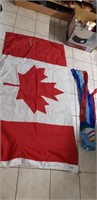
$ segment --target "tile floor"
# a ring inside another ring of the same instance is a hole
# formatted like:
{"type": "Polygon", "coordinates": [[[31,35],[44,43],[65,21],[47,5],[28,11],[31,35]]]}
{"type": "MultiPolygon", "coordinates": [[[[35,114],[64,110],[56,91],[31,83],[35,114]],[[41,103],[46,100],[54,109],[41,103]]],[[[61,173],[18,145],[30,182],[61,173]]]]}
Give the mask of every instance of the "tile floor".
{"type": "MultiPolygon", "coordinates": [[[[42,200],[51,200],[55,199],[62,200],[72,200],[70,199],[77,200],[97,200],[96,192],[97,188],[96,181],[96,177],[97,173],[96,168],[97,168],[96,161],[96,152],[87,152],[81,149],[80,145],[79,132],[79,114],[78,97],[76,85],[72,76],[71,75],[70,70],[73,66],[78,69],[87,70],[89,75],[89,87],[90,91],[97,87],[97,52],[95,49],[91,54],[65,45],[66,54],[68,67],[68,71],[70,80],[70,84],[72,103],[72,112],[73,118],[76,137],[78,146],[79,154],[79,174],[72,173],[68,172],[53,170],[43,170],[27,168],[23,167],[15,168],[0,169],[0,200],[5,200],[3,199],[12,200],[35,200],[33,199],[42,200]]],[[[0,54],[2,51],[3,44],[5,33],[6,31],[19,33],[27,35],[34,36],[42,38],[64,44],[65,38],[66,23],[57,19],[51,18],[50,17],[30,10],[24,9],[14,5],[13,1],[0,0],[3,6],[3,11],[0,15],[0,54]]],[[[96,106],[96,113],[97,111],[97,95],[95,96],[96,106]]]]}

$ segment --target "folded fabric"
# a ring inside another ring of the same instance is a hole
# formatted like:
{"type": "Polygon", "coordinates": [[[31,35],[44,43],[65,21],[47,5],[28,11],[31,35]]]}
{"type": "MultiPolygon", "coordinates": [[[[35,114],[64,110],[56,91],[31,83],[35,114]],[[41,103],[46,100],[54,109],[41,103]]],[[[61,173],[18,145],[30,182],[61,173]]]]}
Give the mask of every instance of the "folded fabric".
{"type": "Polygon", "coordinates": [[[80,109],[80,136],[82,147],[87,150],[95,150],[96,148],[96,133],[95,128],[96,116],[95,107],[94,96],[97,92],[97,89],[95,89],[93,93],[90,94],[89,90],[88,89],[88,75],[86,71],[77,70],[73,69],[71,69],[72,74],[74,77],[76,81],[78,90],[79,97],[80,109]]]}

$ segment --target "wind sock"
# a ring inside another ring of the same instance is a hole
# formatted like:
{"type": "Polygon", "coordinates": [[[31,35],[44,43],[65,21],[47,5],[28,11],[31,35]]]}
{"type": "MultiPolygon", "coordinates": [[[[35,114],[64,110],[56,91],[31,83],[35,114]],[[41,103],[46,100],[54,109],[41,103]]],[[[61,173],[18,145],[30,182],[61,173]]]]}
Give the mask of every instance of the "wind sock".
{"type": "Polygon", "coordinates": [[[73,69],[71,69],[72,74],[74,77],[76,81],[79,95],[80,111],[80,136],[82,147],[87,150],[95,150],[96,148],[96,133],[95,129],[96,117],[95,107],[94,96],[97,92],[97,89],[95,89],[93,93],[90,94],[89,90],[88,89],[88,75],[86,71],[77,70],[73,69]]]}

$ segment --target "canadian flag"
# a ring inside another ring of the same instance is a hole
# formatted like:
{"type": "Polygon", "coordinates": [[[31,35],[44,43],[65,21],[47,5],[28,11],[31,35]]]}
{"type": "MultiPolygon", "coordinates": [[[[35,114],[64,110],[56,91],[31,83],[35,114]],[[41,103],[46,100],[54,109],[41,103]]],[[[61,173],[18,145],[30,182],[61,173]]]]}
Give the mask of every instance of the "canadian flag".
{"type": "Polygon", "coordinates": [[[59,44],[33,37],[30,37],[18,34],[12,33],[6,33],[6,34],[3,52],[0,63],[0,101],[1,111],[0,115],[1,121],[1,156],[0,165],[5,167],[9,166],[24,165],[28,165],[34,167],[44,168],[59,169],[74,171],[78,171],[78,155],[74,132],[72,118],[70,102],[70,93],[69,86],[68,73],[66,65],[65,51],[63,45],[59,44]]]}

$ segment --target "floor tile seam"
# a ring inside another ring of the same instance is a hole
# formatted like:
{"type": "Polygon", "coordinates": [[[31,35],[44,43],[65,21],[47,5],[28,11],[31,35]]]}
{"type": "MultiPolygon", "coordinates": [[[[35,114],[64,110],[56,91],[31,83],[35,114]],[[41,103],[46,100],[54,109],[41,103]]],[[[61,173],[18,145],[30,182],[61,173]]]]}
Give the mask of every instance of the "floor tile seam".
{"type": "MultiPolygon", "coordinates": [[[[20,16],[25,17],[34,21],[36,21],[36,18],[33,18],[28,16],[22,15],[24,14],[17,13],[17,16],[20,16]]],[[[38,13],[37,11],[36,14],[38,13]]],[[[27,8],[27,10],[28,10],[28,9],[27,8]]]]}
{"type": "MultiPolygon", "coordinates": [[[[72,59],[75,61],[79,61],[84,63],[91,64],[91,62],[86,61],[74,58],[70,58],[72,59]]],[[[67,57],[69,58],[71,57],[67,57]]]]}
{"type": "MultiPolygon", "coordinates": [[[[49,39],[49,37],[38,33],[36,32],[35,34],[45,37],[49,39]]],[[[42,39],[42,38],[41,37],[41,39],[42,39]]],[[[44,38],[43,37],[43,39],[44,39],[44,38]]]]}
{"type": "Polygon", "coordinates": [[[34,37],[36,33],[36,31],[37,21],[38,11],[36,14],[36,19],[35,26],[34,37]]]}
{"type": "Polygon", "coordinates": [[[0,41],[4,42],[4,39],[0,39],[0,41]]]}
{"type": "Polygon", "coordinates": [[[54,43],[55,41],[55,17],[54,19],[54,43]]]}
{"type": "Polygon", "coordinates": [[[17,178],[16,185],[15,196],[15,200],[17,199],[17,193],[19,180],[20,167],[19,165],[18,169],[17,178]]]}
{"type": "Polygon", "coordinates": [[[92,65],[92,61],[91,54],[90,54],[91,66],[92,75],[93,79],[93,88],[95,88],[95,81],[94,78],[95,80],[94,75],[92,65]]]}
{"type": "MultiPolygon", "coordinates": [[[[49,22],[45,22],[40,19],[36,18],[38,19],[34,19],[30,17],[17,13],[17,16],[22,16],[26,18],[31,19],[33,21],[39,21],[44,23],[45,24],[49,24],[49,22]]],[[[35,13],[38,14],[38,12],[35,13]]]]}
{"type": "MultiPolygon", "coordinates": [[[[18,10],[19,6],[14,3],[15,4],[11,4],[8,6],[12,5],[13,7],[17,7],[17,11],[16,12],[12,12],[10,9],[10,11],[6,8],[3,8],[3,3],[1,2],[3,10],[4,11],[15,14],[19,13],[18,12],[18,10]]],[[[10,3],[9,0],[8,3],[10,3]]],[[[4,6],[6,7],[6,5],[4,6]]]]}
{"type": "Polygon", "coordinates": [[[49,200],[51,199],[51,168],[50,170],[50,174],[49,187],[49,200]]]}
{"type": "Polygon", "coordinates": [[[45,24],[51,25],[50,24],[50,20],[49,22],[45,22],[40,19],[37,18],[37,21],[42,22],[45,24]]]}
{"type": "MultiPolygon", "coordinates": [[[[17,15],[17,11],[16,13],[14,12],[3,9],[2,11],[3,14],[3,11],[6,12],[16,15],[17,15]]],[[[3,4],[2,7],[3,8],[3,4]]],[[[1,2],[1,4],[2,4],[2,3],[1,2]]],[[[17,7],[18,7],[18,6],[17,5],[17,7]]],[[[17,8],[17,10],[18,10],[18,9],[17,8]]]]}
{"type": "Polygon", "coordinates": [[[59,28],[60,28],[64,30],[65,26],[63,28],[62,26],[64,25],[55,25],[55,29],[56,27],[59,28]]]}
{"type": "Polygon", "coordinates": [[[90,174],[95,174],[96,176],[97,172],[89,171],[84,171],[80,170],[80,175],[81,173],[85,174],[83,173],[90,174]]]}
{"type": "Polygon", "coordinates": [[[52,26],[54,27],[54,35],[52,36],[50,36],[50,28],[49,31],[49,38],[54,39],[55,39],[55,25],[53,23],[53,26],[50,22],[49,27],[52,26]]]}
{"type": "Polygon", "coordinates": [[[79,175],[79,196],[80,200],[81,200],[81,183],[80,176],[80,172],[79,175]]]}
{"type": "Polygon", "coordinates": [[[9,25],[4,23],[0,23],[0,25],[3,25],[9,27],[13,27],[13,25],[9,25]]]}
{"type": "MultiPolygon", "coordinates": [[[[14,30],[14,28],[16,23],[17,17],[17,13],[16,15],[13,27],[13,32],[14,30]]],[[[19,10],[19,7],[18,8],[19,10]]],[[[17,10],[17,12],[18,12],[18,11],[17,10]]]]}
{"type": "MultiPolygon", "coordinates": [[[[34,35],[34,32],[28,31],[22,28],[19,28],[14,26],[14,29],[20,29],[22,31],[27,31],[29,33],[33,33],[34,35]]],[[[18,32],[17,34],[19,34],[18,32]]],[[[14,31],[14,33],[15,33],[15,32],[14,31]]],[[[22,33],[21,32],[21,34],[22,34],[22,33]]],[[[27,34],[27,36],[28,36],[28,35],[27,34]]],[[[29,35],[29,37],[30,37],[30,36],[29,35]]],[[[32,35],[32,37],[33,37],[33,36],[32,35]]]]}

